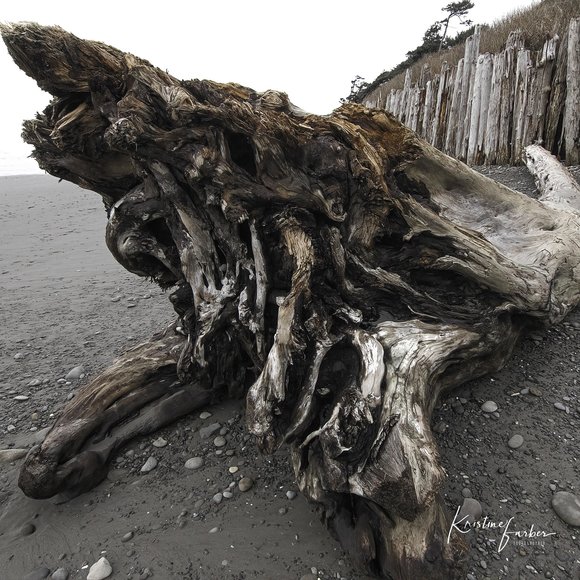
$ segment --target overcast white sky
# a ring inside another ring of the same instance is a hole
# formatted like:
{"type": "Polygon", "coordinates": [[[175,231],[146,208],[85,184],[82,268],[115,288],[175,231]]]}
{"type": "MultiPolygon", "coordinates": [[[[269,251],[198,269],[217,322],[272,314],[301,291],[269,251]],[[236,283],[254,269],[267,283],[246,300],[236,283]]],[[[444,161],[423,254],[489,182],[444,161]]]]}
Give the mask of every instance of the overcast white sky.
{"type": "MultiPolygon", "coordinates": [[[[350,90],[350,82],[357,74],[371,81],[383,71],[391,68],[404,59],[405,53],[419,45],[426,28],[443,15],[440,9],[451,0],[366,0],[294,0],[282,2],[274,0],[198,0],[163,2],[108,0],[75,3],[58,0],[16,0],[2,3],[0,18],[3,22],[34,21],[44,24],[57,24],[81,37],[102,41],[147,59],[181,78],[205,78],[223,82],[234,81],[261,91],[270,88],[286,91],[294,103],[307,111],[328,114],[350,90]]],[[[0,42],[0,153],[25,157],[29,150],[20,142],[21,122],[46,106],[48,98],[11,60],[4,45],[0,42]]],[[[475,0],[476,5],[469,15],[475,23],[489,23],[518,7],[530,5],[535,0],[475,0]]]]}

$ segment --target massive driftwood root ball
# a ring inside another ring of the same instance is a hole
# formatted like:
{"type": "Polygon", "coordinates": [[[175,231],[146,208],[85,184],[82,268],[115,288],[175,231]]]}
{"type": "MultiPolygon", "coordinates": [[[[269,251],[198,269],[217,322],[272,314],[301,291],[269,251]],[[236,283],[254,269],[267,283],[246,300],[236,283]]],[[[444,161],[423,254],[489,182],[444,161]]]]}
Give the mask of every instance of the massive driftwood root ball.
{"type": "Polygon", "coordinates": [[[579,191],[570,177],[540,148],[529,149],[530,165],[540,173],[544,194],[536,201],[495,183],[433,148],[384,112],[347,104],[328,116],[309,115],[292,105],[284,93],[270,91],[260,94],[242,86],[204,81],[181,81],[135,57],[99,43],[81,40],[59,28],[25,24],[2,27],[3,38],[18,65],[54,97],[44,112],[24,125],[24,138],[34,146],[34,155],[43,170],[101,194],[108,215],[107,246],[122,266],[167,288],[178,318],[170,328],[127,353],[88,386],[66,407],[43,444],[30,453],[21,472],[20,487],[33,498],[86,491],[104,476],[111,453],[129,437],[149,432],[220,396],[247,394],[247,427],[267,453],[287,442],[300,490],[321,508],[325,520],[358,561],[376,574],[396,578],[459,578],[465,546],[456,533],[448,543],[449,520],[438,492],[445,475],[430,428],[432,410],[441,392],[503,366],[526,326],[555,323],[574,307],[580,298],[579,191]]]}

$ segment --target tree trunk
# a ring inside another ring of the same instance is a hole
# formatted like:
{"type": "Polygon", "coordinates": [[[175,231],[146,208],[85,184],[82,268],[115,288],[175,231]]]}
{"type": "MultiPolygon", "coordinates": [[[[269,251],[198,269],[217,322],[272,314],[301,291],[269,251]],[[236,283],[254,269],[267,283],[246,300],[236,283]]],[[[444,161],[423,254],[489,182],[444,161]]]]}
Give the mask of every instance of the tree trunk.
{"type": "MultiPolygon", "coordinates": [[[[580,196],[565,171],[554,180],[539,178],[548,188],[538,201],[501,186],[433,148],[388,114],[348,103],[327,116],[308,115],[291,104],[285,94],[205,81],[181,81],[135,57],[99,43],[80,40],[59,28],[26,24],[1,27],[4,39],[17,64],[55,97],[43,114],[25,124],[24,135],[42,169],[101,194],[108,213],[107,246],[124,268],[168,288],[178,321],[163,333],[126,354],[68,404],[44,443],[28,455],[19,480],[23,490],[34,497],[83,492],[102,479],[112,452],[128,438],[156,428],[220,396],[247,393],[246,424],[264,451],[270,452],[287,442],[301,492],[320,507],[325,520],[360,564],[378,575],[395,578],[461,578],[465,546],[458,533],[449,535],[449,520],[438,492],[445,476],[430,428],[430,416],[441,392],[502,367],[526,326],[559,322],[580,299],[580,255],[578,248],[580,196]]],[[[551,168],[548,153],[534,147],[534,167],[551,168]]]]}

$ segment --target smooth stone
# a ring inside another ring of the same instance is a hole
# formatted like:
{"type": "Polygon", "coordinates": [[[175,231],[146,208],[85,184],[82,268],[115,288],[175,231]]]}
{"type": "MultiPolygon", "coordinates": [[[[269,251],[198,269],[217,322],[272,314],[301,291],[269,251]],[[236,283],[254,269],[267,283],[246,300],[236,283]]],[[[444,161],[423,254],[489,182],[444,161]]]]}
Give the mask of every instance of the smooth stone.
{"type": "Polygon", "coordinates": [[[554,484],[549,484],[549,487],[551,491],[555,492],[557,490],[557,486],[554,484]]]}
{"type": "Polygon", "coordinates": [[[516,449],[522,446],[524,440],[522,436],[518,434],[516,434],[511,437],[508,442],[508,446],[512,449],[516,449]]]}
{"type": "Polygon", "coordinates": [[[22,458],[26,456],[28,452],[28,449],[13,448],[11,449],[6,449],[0,450],[0,463],[9,463],[17,460],[22,458]]]}
{"type": "Polygon", "coordinates": [[[18,395],[14,397],[14,400],[19,401],[25,401],[29,400],[29,396],[23,395],[18,395]]]}
{"type": "Polygon", "coordinates": [[[233,495],[232,492],[228,491],[224,491],[222,494],[225,499],[229,499],[234,496],[233,495]]]}
{"type": "Polygon", "coordinates": [[[222,447],[226,445],[226,440],[223,436],[219,435],[221,436],[216,437],[213,442],[216,447],[222,447]]]}
{"type": "Polygon", "coordinates": [[[462,491],[462,496],[465,498],[472,498],[472,493],[470,489],[468,488],[464,488],[462,491]]]}
{"type": "Polygon", "coordinates": [[[13,358],[16,360],[19,360],[25,357],[24,353],[20,352],[19,352],[15,354],[13,358]]]}
{"type": "Polygon", "coordinates": [[[552,507],[558,516],[566,523],[571,526],[580,527],[580,498],[574,494],[564,491],[560,491],[555,493],[552,499],[552,507]]]}
{"type": "Polygon", "coordinates": [[[132,539],[134,535],[132,531],[128,532],[122,536],[121,541],[122,542],[124,543],[131,540],[132,539]]]}
{"type": "Polygon", "coordinates": [[[445,422],[443,421],[439,421],[433,428],[434,433],[442,434],[447,430],[447,426],[445,422]]]}
{"type": "Polygon", "coordinates": [[[162,448],[166,446],[167,446],[168,442],[164,439],[165,438],[159,437],[152,442],[152,445],[157,448],[162,448]]]}
{"type": "Polygon", "coordinates": [[[185,463],[185,468],[194,470],[200,468],[203,464],[204,463],[203,458],[199,457],[195,457],[188,459],[185,463]]]}
{"type": "Polygon", "coordinates": [[[286,493],[286,497],[290,500],[292,500],[296,498],[297,494],[296,492],[292,490],[288,490],[286,493]]]}
{"type": "Polygon", "coordinates": [[[492,413],[498,410],[498,404],[493,401],[487,401],[482,404],[481,409],[483,412],[488,413],[492,413]]]}
{"type": "Polygon", "coordinates": [[[43,567],[39,567],[24,576],[22,580],[43,580],[47,578],[50,574],[50,569],[43,567]]]}
{"type": "Polygon", "coordinates": [[[555,404],[554,402],[554,407],[559,410],[564,411],[566,411],[566,405],[562,404],[564,403],[557,402],[555,404]]]}
{"type": "Polygon", "coordinates": [[[84,367],[81,365],[79,365],[70,370],[65,377],[65,379],[69,381],[71,380],[75,380],[79,379],[83,376],[84,372],[84,367]]]}
{"type": "Polygon", "coordinates": [[[37,386],[41,384],[41,381],[38,379],[32,379],[27,385],[28,387],[32,387],[37,386]]]}
{"type": "Polygon", "coordinates": [[[531,394],[537,397],[541,397],[542,395],[543,394],[541,389],[537,387],[533,386],[530,386],[529,390],[530,394],[531,394]]]}
{"type": "Polygon", "coordinates": [[[158,463],[157,459],[151,456],[147,460],[140,470],[143,473],[147,473],[151,471],[157,467],[158,463]]]}
{"type": "Polygon", "coordinates": [[[461,522],[465,517],[466,519],[462,523],[457,525],[465,526],[465,523],[473,524],[475,521],[479,520],[482,514],[482,507],[479,501],[472,498],[464,498],[462,505],[456,519],[457,522],[461,522]]]}
{"type": "Polygon", "coordinates": [[[67,580],[69,576],[69,572],[64,568],[59,568],[50,576],[51,580],[67,580]]]}
{"type": "Polygon", "coordinates": [[[220,423],[213,423],[205,427],[200,428],[199,433],[201,439],[207,439],[209,438],[215,433],[221,429],[221,427],[220,423]]]}
{"type": "Polygon", "coordinates": [[[101,557],[98,561],[91,566],[89,572],[87,576],[87,580],[103,580],[108,577],[112,574],[112,568],[109,562],[105,557],[101,557]]]}
{"type": "Polygon", "coordinates": [[[228,473],[234,474],[239,471],[239,467],[237,466],[230,466],[228,470],[230,472],[228,473]]]}
{"type": "Polygon", "coordinates": [[[221,493],[217,493],[213,496],[212,500],[217,504],[220,504],[223,498],[223,494],[221,493]]]}
{"type": "Polygon", "coordinates": [[[200,413],[199,418],[203,420],[210,418],[212,415],[213,414],[207,411],[203,411],[205,412],[200,413]]]}
{"type": "Polygon", "coordinates": [[[520,394],[522,395],[526,395],[529,394],[530,390],[529,388],[525,387],[520,390],[520,394]]]}
{"type": "Polygon", "coordinates": [[[219,528],[218,527],[214,527],[210,529],[208,533],[211,534],[217,533],[219,530],[219,528]]]}
{"type": "Polygon", "coordinates": [[[252,479],[248,477],[244,477],[238,482],[238,487],[241,492],[246,492],[250,490],[253,487],[254,483],[253,479],[252,479]]]}
{"type": "Polygon", "coordinates": [[[27,523],[22,526],[21,527],[18,532],[18,535],[23,537],[26,536],[33,534],[36,530],[36,528],[34,524],[30,523],[27,523]]]}

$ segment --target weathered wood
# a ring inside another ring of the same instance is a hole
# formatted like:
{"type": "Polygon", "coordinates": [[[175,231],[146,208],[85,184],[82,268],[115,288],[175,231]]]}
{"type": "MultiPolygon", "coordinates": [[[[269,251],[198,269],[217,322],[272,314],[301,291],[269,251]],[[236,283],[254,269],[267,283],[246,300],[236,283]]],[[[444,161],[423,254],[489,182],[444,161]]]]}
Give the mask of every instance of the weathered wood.
{"type": "Polygon", "coordinates": [[[487,53],[479,56],[477,64],[474,84],[470,123],[468,135],[469,135],[467,155],[467,164],[481,164],[483,161],[484,142],[486,129],[486,122],[489,108],[492,74],[492,59],[491,54],[487,53]]]}
{"type": "Polygon", "coordinates": [[[484,142],[484,159],[487,164],[492,164],[496,161],[499,142],[500,112],[501,108],[501,94],[502,78],[504,74],[504,68],[505,60],[502,53],[493,55],[489,103],[487,113],[484,142]]]}
{"type": "MultiPolygon", "coordinates": [[[[7,46],[16,63],[54,97],[44,112],[25,124],[24,135],[42,169],[101,194],[108,212],[107,246],[123,267],[168,289],[178,319],[167,331],[123,356],[68,404],[44,443],[27,457],[19,479],[23,490],[36,497],[85,491],[104,477],[112,452],[128,437],[162,425],[213,398],[246,394],[246,426],[266,453],[288,443],[296,478],[303,494],[320,508],[324,519],[356,560],[374,574],[395,578],[463,579],[466,546],[458,533],[447,540],[450,522],[439,493],[445,475],[429,425],[438,395],[464,382],[502,368],[527,325],[558,323],[580,300],[579,212],[577,192],[557,180],[542,179],[549,191],[536,201],[498,184],[434,148],[388,114],[348,103],[327,116],[310,115],[292,105],[285,94],[205,81],[181,81],[135,57],[99,43],[83,41],[59,28],[25,24],[0,27],[7,46]]],[[[408,119],[411,100],[401,101],[400,114],[408,119]]]]}
{"type": "Polygon", "coordinates": [[[564,110],[563,129],[565,141],[566,160],[570,164],[580,164],[580,17],[570,21],[568,36],[567,56],[566,93],[566,97],[564,110]]]}

